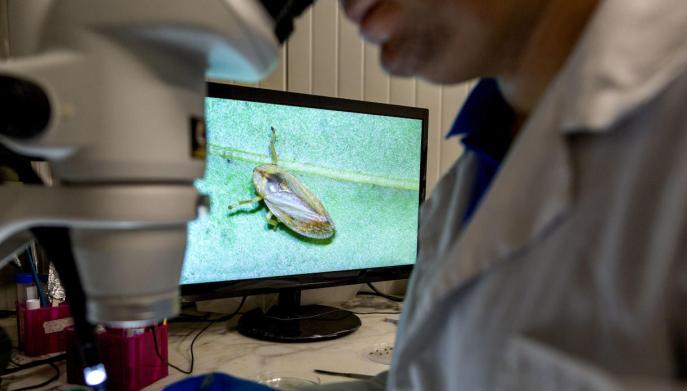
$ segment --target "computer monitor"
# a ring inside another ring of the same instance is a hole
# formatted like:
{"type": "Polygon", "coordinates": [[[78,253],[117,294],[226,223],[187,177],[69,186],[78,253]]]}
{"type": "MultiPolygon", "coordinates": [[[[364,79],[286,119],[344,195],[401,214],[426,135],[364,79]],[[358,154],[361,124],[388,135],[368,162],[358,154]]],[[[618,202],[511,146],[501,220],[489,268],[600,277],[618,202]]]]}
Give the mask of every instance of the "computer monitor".
{"type": "Polygon", "coordinates": [[[206,100],[207,164],[204,178],[197,181],[196,188],[210,198],[210,212],[189,225],[188,246],[181,278],[182,296],[195,299],[279,292],[279,303],[267,315],[257,310],[243,316],[239,323],[239,332],[262,339],[295,341],[333,338],[354,331],[361,324],[353,314],[320,306],[299,307],[299,290],[404,278],[408,276],[417,256],[419,207],[425,196],[425,182],[428,110],[424,109],[210,83],[206,100]]]}

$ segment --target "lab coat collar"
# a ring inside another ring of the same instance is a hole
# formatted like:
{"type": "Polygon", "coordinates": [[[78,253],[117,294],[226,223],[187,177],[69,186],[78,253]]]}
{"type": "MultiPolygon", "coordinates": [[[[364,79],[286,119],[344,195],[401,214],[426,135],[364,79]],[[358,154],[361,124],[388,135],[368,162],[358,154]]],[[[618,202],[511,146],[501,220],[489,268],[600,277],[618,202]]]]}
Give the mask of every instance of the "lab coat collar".
{"type": "MultiPolygon", "coordinates": [[[[444,247],[440,243],[422,242],[420,246],[437,247],[430,259],[423,259],[414,272],[410,288],[412,293],[404,309],[404,321],[399,331],[404,337],[399,346],[397,359],[422,350],[422,345],[431,323],[425,322],[444,307],[455,306],[457,301],[470,294],[476,282],[488,278],[493,269],[514,262],[521,262],[528,250],[544,240],[567,216],[573,202],[573,174],[567,137],[556,130],[559,117],[553,100],[549,101],[536,112],[516,140],[484,199],[467,225],[455,235],[452,243],[444,247]]],[[[444,179],[438,187],[439,194],[436,201],[459,196],[463,190],[459,182],[444,179]]],[[[448,213],[446,221],[436,215],[436,220],[423,223],[423,228],[441,232],[441,227],[428,227],[427,224],[438,224],[446,229],[446,225],[455,224],[448,213]]],[[[448,175],[456,175],[454,170],[448,175]]],[[[435,206],[440,208],[448,205],[435,206]]]]}
{"type": "Polygon", "coordinates": [[[561,128],[565,133],[584,132],[602,133],[643,103],[651,99],[684,70],[687,62],[687,8],[683,0],[605,0],[600,3],[571,57],[560,73],[557,83],[559,87],[557,96],[549,98],[558,100],[562,109],[561,128]]]}
{"type": "MultiPolygon", "coordinates": [[[[424,287],[418,303],[412,306],[417,313],[413,317],[417,319],[428,315],[436,305],[441,305],[442,300],[499,264],[511,261],[543,238],[562,221],[573,202],[573,172],[571,166],[567,137],[556,131],[558,117],[553,100],[540,108],[515,142],[502,167],[473,217],[450,248],[424,269],[415,285],[424,287]]],[[[443,191],[459,192],[463,189],[452,188],[443,191]]],[[[427,242],[420,245],[432,245],[427,242]]]]}

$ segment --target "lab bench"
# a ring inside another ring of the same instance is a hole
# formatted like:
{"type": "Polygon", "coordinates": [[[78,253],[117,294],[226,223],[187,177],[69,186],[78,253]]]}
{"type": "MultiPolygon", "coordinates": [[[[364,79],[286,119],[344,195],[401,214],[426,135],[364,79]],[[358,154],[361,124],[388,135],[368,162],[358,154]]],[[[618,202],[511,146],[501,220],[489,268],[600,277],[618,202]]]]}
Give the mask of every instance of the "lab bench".
{"type": "MultiPolygon", "coordinates": [[[[226,322],[212,324],[194,344],[195,361],[193,374],[197,375],[212,372],[224,372],[239,377],[255,380],[281,376],[308,379],[325,383],[345,381],[342,377],[319,374],[312,372],[317,369],[348,373],[374,375],[388,369],[388,365],[378,362],[375,357],[393,345],[396,329],[394,322],[400,316],[381,298],[360,299],[348,304],[347,309],[356,312],[363,322],[360,329],[345,337],[328,341],[309,343],[274,343],[247,338],[235,331],[236,319],[226,322]]],[[[169,362],[183,369],[189,369],[190,355],[189,347],[194,337],[207,323],[197,322],[170,323],[169,336],[169,362]]],[[[10,390],[35,384],[51,377],[55,373],[53,369],[46,365],[4,377],[5,384],[10,383],[10,390]]],[[[158,390],[187,376],[169,367],[169,376],[150,385],[144,390],[158,390]]],[[[43,389],[62,390],[72,389],[66,383],[65,361],[59,363],[61,375],[58,380],[43,389]]],[[[0,326],[7,331],[16,343],[16,320],[12,318],[0,319],[0,326]]],[[[23,363],[37,358],[27,358],[15,351],[14,360],[23,363]]]]}

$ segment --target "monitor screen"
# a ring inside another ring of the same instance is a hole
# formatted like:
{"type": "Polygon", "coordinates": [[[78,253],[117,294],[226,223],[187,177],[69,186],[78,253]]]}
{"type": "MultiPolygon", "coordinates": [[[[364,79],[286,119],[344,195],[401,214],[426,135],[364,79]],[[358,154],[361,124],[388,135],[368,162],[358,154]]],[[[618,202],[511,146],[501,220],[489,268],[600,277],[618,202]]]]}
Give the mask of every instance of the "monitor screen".
{"type": "Polygon", "coordinates": [[[248,280],[351,270],[382,268],[415,264],[417,253],[419,203],[424,192],[424,157],[426,118],[403,115],[403,108],[396,106],[382,110],[365,109],[384,106],[327,98],[284,99],[288,93],[280,93],[280,103],[270,102],[268,91],[242,88],[241,99],[209,96],[206,100],[207,164],[204,178],[196,182],[197,189],[210,197],[211,211],[190,224],[187,249],[181,280],[182,285],[248,280]],[[261,99],[251,100],[250,90],[260,91],[261,99]]]}

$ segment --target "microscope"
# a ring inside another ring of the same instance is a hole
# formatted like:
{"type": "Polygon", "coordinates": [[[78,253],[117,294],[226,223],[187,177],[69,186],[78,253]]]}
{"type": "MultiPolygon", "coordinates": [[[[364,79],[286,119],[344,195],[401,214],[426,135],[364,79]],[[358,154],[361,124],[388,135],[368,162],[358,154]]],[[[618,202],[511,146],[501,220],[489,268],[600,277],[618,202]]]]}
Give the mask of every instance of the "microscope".
{"type": "Polygon", "coordinates": [[[88,383],[95,387],[106,379],[95,349],[93,324],[119,328],[142,327],[178,314],[178,285],[186,244],[186,226],[209,202],[196,192],[192,182],[204,174],[204,101],[207,78],[251,82],[264,78],[275,67],[280,47],[293,30],[293,20],[315,0],[9,0],[11,59],[0,63],[0,143],[15,154],[48,161],[58,184],[50,187],[38,185],[0,186],[0,242],[27,230],[39,241],[55,265],[69,299],[88,383]]]}

